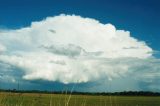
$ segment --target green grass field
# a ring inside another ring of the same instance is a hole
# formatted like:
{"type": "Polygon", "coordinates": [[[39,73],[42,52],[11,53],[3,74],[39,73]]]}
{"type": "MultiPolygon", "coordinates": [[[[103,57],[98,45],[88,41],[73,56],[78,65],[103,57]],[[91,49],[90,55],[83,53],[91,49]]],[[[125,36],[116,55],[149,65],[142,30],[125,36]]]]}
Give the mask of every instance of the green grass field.
{"type": "Polygon", "coordinates": [[[97,96],[79,95],[71,95],[53,94],[48,94],[30,93],[2,93],[1,91],[0,96],[0,106],[160,106],[160,97],[156,97],[134,96],[97,96]]]}

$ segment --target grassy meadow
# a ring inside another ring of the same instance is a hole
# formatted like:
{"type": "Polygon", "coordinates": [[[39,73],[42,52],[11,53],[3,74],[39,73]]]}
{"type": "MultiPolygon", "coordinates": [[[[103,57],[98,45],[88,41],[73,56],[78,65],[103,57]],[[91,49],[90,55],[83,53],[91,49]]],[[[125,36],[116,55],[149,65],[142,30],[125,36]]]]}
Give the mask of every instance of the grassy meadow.
{"type": "Polygon", "coordinates": [[[144,96],[99,96],[81,95],[76,95],[54,94],[50,94],[32,93],[7,93],[1,92],[0,95],[0,106],[160,106],[160,97],[144,96]]]}

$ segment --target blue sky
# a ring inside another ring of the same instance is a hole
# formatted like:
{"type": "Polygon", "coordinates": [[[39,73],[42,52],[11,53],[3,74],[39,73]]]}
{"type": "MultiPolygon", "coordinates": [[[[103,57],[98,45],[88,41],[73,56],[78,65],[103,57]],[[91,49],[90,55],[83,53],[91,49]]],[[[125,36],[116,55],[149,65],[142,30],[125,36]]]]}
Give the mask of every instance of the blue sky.
{"type": "MultiPolygon", "coordinates": [[[[126,55],[120,54],[115,54],[116,58],[123,55],[123,58],[129,54],[129,58],[136,57],[142,57],[141,54],[146,55],[145,59],[138,59],[140,60],[132,59],[125,59],[122,63],[117,65],[117,69],[120,66],[134,67],[134,71],[131,67],[132,74],[130,72],[125,75],[120,75],[125,72],[122,69],[122,73],[117,76],[121,76],[112,81],[112,91],[135,90],[143,90],[160,91],[158,84],[160,84],[159,73],[160,42],[160,33],[159,29],[160,23],[159,18],[160,20],[160,1],[158,0],[11,0],[0,0],[0,32],[4,32],[7,31],[7,34],[3,33],[1,34],[2,36],[6,35],[10,37],[1,37],[0,40],[2,44],[7,50],[1,54],[4,57],[0,57],[1,74],[11,75],[14,78],[9,80],[18,79],[25,84],[31,86],[27,89],[50,89],[50,87],[44,87],[45,85],[52,86],[53,81],[60,81],[55,83],[56,90],[63,89],[65,85],[71,87],[75,80],[67,79],[69,83],[68,85],[64,84],[63,86],[64,81],[62,79],[58,78],[54,80],[47,77],[43,79],[44,76],[40,76],[36,78],[27,78],[29,77],[21,78],[27,75],[28,71],[20,71],[21,74],[16,74],[17,70],[26,70],[26,67],[17,65],[17,63],[14,59],[13,63],[7,61],[7,58],[11,58],[14,56],[22,55],[22,63],[28,60],[24,60],[27,58],[26,53],[34,52],[28,56],[35,56],[36,51],[32,49],[36,49],[35,45],[31,47],[31,44],[25,44],[19,43],[15,44],[11,44],[8,42],[14,43],[18,39],[24,39],[18,36],[20,38],[11,38],[10,35],[16,36],[17,32],[15,32],[25,28],[31,28],[35,34],[44,33],[39,30],[41,29],[36,29],[40,32],[34,32],[35,27],[30,24],[33,22],[40,22],[37,24],[35,23],[35,26],[39,26],[39,24],[44,22],[46,25],[50,26],[49,21],[45,18],[49,17],[53,17],[53,22],[58,22],[54,27],[61,26],[59,30],[63,32],[70,33],[63,28],[64,27],[71,23],[73,24],[79,24],[78,21],[72,23],[71,19],[79,20],[79,22],[85,22],[84,18],[86,17],[91,18],[86,22],[89,26],[91,21],[98,20],[103,25],[107,24],[107,29],[111,31],[111,34],[114,26],[117,30],[130,31],[130,35],[126,32],[120,32],[135,38],[137,41],[134,42],[136,46],[142,49],[146,48],[146,52],[150,52],[152,48],[152,55],[155,59],[150,59],[148,55],[139,50],[135,54],[125,51],[126,55]],[[64,18],[69,23],[64,23],[64,26],[59,23],[59,19],[64,18]],[[126,62],[138,62],[141,66],[135,64],[132,66],[126,62]],[[135,75],[135,78],[129,78],[127,75],[135,75]],[[144,74],[144,77],[138,76],[138,74],[144,74]],[[14,71],[6,72],[3,70],[13,70],[14,71]],[[146,45],[144,45],[139,41],[144,41],[146,45]],[[55,16],[59,16],[57,21],[55,16]],[[119,89],[115,89],[118,87],[115,85],[119,85],[119,89]],[[108,25],[108,23],[112,24],[113,26],[108,25]],[[59,14],[67,14],[63,16],[59,14]],[[72,16],[73,13],[76,16],[72,16]],[[76,17],[80,15],[80,18],[76,17]],[[125,82],[127,78],[128,82],[125,82]],[[8,69],[7,66],[11,67],[8,69]],[[157,76],[154,75],[157,73],[157,76]]],[[[78,43],[75,45],[66,45],[63,43],[64,47],[49,46],[44,48],[51,52],[55,55],[67,55],[69,59],[70,57],[75,58],[74,56],[79,59],[79,53],[77,57],[77,51],[71,54],[73,48],[77,50],[85,50],[89,53],[91,50],[82,46],[85,44],[78,43]],[[69,52],[63,52],[62,53],[63,49],[69,52]],[[59,51],[52,50],[53,48],[59,51]]],[[[100,82],[104,79],[89,78],[97,76],[86,76],[89,81],[84,80],[85,83],[79,83],[77,89],[78,90],[104,91],[109,88],[104,87],[100,82]],[[100,86],[98,88],[94,87],[98,85],[100,86]],[[98,81],[93,81],[96,79],[98,81]]],[[[2,88],[15,88],[17,84],[9,82],[3,81],[0,83],[10,83],[10,85],[5,84],[7,85],[2,88]]],[[[123,60],[115,59],[117,60],[112,59],[110,65],[112,65],[123,60]]],[[[112,73],[107,73],[108,80],[106,82],[108,85],[110,78],[115,76],[110,74],[112,73]]],[[[36,65],[32,67],[27,67],[27,69],[31,69],[31,74],[35,72],[33,69],[37,68],[36,65]]],[[[84,61],[80,59],[80,61],[74,61],[79,65],[76,67],[80,67],[84,61]]],[[[94,55],[99,53],[102,51],[94,51],[98,48],[94,48],[92,53],[90,54],[94,55]]],[[[42,36],[41,35],[34,37],[29,33],[30,37],[35,39],[42,36]]],[[[108,65],[105,61],[93,60],[99,63],[104,63],[108,65]]],[[[52,54],[42,54],[37,55],[44,57],[50,55],[52,54]]],[[[28,33],[26,30],[22,30],[22,34],[27,35],[28,33]]],[[[68,40],[69,43],[75,43],[73,39],[68,40]]],[[[68,62],[69,61],[61,57],[58,59],[61,59],[68,62]]],[[[76,31],[72,33],[77,34],[77,39],[79,36],[76,31]]],[[[133,49],[132,44],[131,43],[129,47],[133,49]]],[[[22,85],[22,89],[24,89],[26,85],[22,85]]],[[[60,38],[55,38],[58,42],[60,38]]],[[[111,58],[108,56],[104,56],[105,58],[111,58]]],[[[88,57],[84,59],[88,62],[88,57]]],[[[89,27],[97,27],[92,25],[89,27]]],[[[82,31],[83,33],[87,33],[86,31],[82,31]]],[[[62,38],[67,39],[63,35],[62,38]]],[[[71,67],[71,69],[75,69],[75,67],[71,67]]],[[[78,28],[80,26],[74,26],[78,28]]],[[[87,32],[91,34],[93,32],[87,32]]],[[[118,34],[119,37],[122,34],[118,34]]],[[[91,42],[95,42],[92,39],[91,42]]],[[[18,56],[17,59],[21,59],[18,56]]],[[[85,40],[88,39],[90,38],[85,38],[85,40]]],[[[30,38],[24,37],[26,39],[30,38]]],[[[121,39],[120,37],[117,39],[121,39]]],[[[38,42],[38,40],[37,43],[42,44],[38,42]]],[[[100,46],[103,44],[99,44],[100,46]]],[[[93,64],[89,64],[92,66],[93,64]]]]}

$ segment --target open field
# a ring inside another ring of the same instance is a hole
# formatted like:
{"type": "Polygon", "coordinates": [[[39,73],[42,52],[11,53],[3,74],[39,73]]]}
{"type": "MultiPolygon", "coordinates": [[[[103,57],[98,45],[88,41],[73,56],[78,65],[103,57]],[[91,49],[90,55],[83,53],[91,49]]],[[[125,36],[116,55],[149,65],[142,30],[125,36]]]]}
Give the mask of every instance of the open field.
{"type": "Polygon", "coordinates": [[[31,93],[7,93],[1,92],[0,95],[0,106],[160,106],[160,97],[155,97],[147,96],[149,97],[141,96],[97,96],[81,95],[77,95],[53,94],[49,94],[31,93]]]}

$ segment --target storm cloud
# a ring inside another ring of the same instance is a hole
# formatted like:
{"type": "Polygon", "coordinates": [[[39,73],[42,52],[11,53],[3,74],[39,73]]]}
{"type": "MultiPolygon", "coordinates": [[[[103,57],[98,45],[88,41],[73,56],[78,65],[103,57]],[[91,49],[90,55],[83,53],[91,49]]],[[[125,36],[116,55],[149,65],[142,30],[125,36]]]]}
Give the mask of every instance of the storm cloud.
{"type": "MultiPolygon", "coordinates": [[[[150,47],[143,41],[141,41],[131,36],[129,31],[122,30],[118,30],[115,26],[109,23],[107,24],[103,24],[96,20],[91,18],[85,18],[80,16],[72,15],[65,15],[63,14],[58,16],[50,17],[38,22],[33,22],[30,26],[14,30],[1,30],[0,35],[0,62],[9,66],[13,66],[19,68],[22,73],[24,73],[19,76],[24,80],[35,80],[56,81],[67,84],[72,83],[76,83],[93,82],[99,80],[113,80],[117,78],[120,78],[131,75],[135,75],[131,77],[137,78],[137,82],[141,82],[153,80],[156,76],[160,74],[159,69],[160,64],[160,60],[155,58],[153,55],[154,50],[150,47]],[[139,73],[142,73],[142,76],[139,76],[139,73]]],[[[12,75],[13,79],[12,80],[13,82],[16,75],[12,75]]],[[[2,74],[2,67],[0,71],[2,74]]],[[[7,68],[8,70],[11,68],[7,68]]]]}

